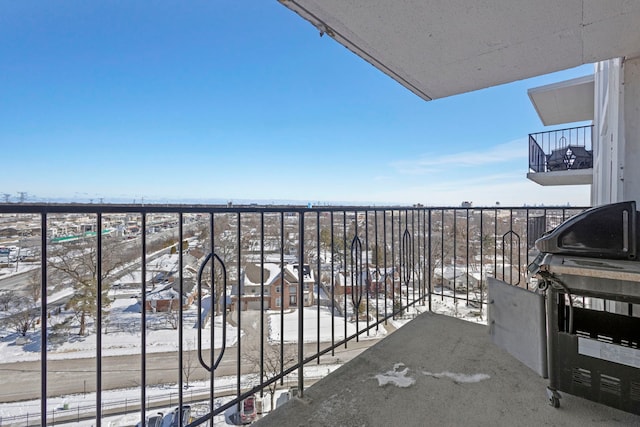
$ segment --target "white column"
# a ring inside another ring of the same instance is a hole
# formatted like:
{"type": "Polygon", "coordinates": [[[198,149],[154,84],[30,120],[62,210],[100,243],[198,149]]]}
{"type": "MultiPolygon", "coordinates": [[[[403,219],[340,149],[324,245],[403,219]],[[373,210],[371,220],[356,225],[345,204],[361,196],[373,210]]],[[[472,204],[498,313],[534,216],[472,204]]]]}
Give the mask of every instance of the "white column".
{"type": "Polygon", "coordinates": [[[615,59],[596,64],[595,70],[594,125],[593,135],[594,141],[594,173],[592,189],[592,205],[597,206],[612,203],[618,201],[617,183],[618,179],[618,126],[620,122],[620,78],[622,73],[621,60],[615,59]]]}
{"type": "Polygon", "coordinates": [[[598,63],[595,68],[594,127],[594,174],[592,190],[592,202],[594,206],[634,199],[640,207],[640,57],[631,59],[614,59],[598,63]]]}
{"type": "Polygon", "coordinates": [[[624,60],[623,71],[624,81],[622,85],[623,101],[622,99],[623,110],[620,130],[622,143],[621,147],[624,151],[623,163],[622,194],[622,200],[635,200],[639,208],[640,206],[640,57],[624,60]]]}

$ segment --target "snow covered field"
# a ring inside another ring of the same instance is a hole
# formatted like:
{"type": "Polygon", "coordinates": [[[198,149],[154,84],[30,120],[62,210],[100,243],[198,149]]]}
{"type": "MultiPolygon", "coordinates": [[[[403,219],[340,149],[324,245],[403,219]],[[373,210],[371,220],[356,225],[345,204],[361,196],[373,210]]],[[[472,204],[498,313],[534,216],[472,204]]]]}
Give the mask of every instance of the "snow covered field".
{"type": "MultiPolygon", "coordinates": [[[[332,342],[332,330],[334,340],[341,340],[345,338],[345,326],[348,337],[356,333],[356,326],[355,322],[347,322],[344,317],[338,316],[332,317],[331,312],[328,308],[320,307],[319,312],[317,307],[308,307],[304,309],[303,330],[304,343],[312,343],[317,342],[319,330],[320,334],[320,342],[332,342]]],[[[298,310],[283,313],[284,323],[281,323],[281,316],[280,311],[274,311],[270,312],[269,321],[270,328],[269,338],[271,342],[280,342],[281,336],[281,324],[283,325],[283,341],[286,343],[294,343],[298,342],[298,310]]],[[[371,330],[368,338],[382,338],[386,333],[385,328],[379,328],[379,331],[371,330]]],[[[360,321],[358,327],[358,331],[361,331],[367,327],[366,321],[360,321]]],[[[367,338],[366,335],[361,338],[367,338]]]]}
{"type": "MultiPolygon", "coordinates": [[[[141,337],[140,326],[141,316],[139,303],[123,290],[112,290],[111,298],[115,297],[111,306],[102,337],[102,356],[140,354],[141,337]]],[[[303,339],[305,343],[324,342],[343,339],[353,334],[366,328],[368,322],[361,320],[356,328],[352,304],[348,301],[347,318],[337,315],[332,316],[329,308],[313,306],[304,309],[304,324],[303,339]]],[[[178,347],[178,332],[171,326],[166,313],[147,313],[147,352],[175,352],[178,347]]],[[[4,330],[0,334],[0,363],[39,360],[40,331],[29,332],[27,344],[16,344],[17,334],[4,330]]],[[[454,302],[453,293],[446,289],[437,289],[444,297],[434,294],[432,298],[432,311],[479,323],[487,323],[486,303],[482,307],[482,311],[473,304],[467,305],[465,300],[459,298],[454,302]]],[[[92,333],[84,337],[70,334],[57,344],[50,344],[47,353],[49,359],[93,358],[96,354],[96,335],[92,333]]],[[[294,343],[298,341],[298,310],[288,310],[283,313],[277,310],[268,312],[269,341],[276,342],[294,343]]],[[[80,395],[68,395],[48,399],[48,407],[58,415],[72,413],[80,414],[94,410],[95,394],[88,393],[80,395]]],[[[39,417],[40,404],[38,400],[0,405],[0,419],[7,421],[14,417],[39,417]]],[[[102,391],[102,402],[108,406],[126,407],[140,401],[140,389],[135,387],[121,390],[102,391]]],[[[146,393],[150,401],[170,399],[177,403],[178,390],[175,384],[147,386],[146,393]]],[[[195,305],[184,310],[184,325],[183,338],[185,342],[196,342],[198,315],[195,305]]],[[[394,319],[389,319],[390,330],[401,327],[419,314],[428,310],[428,305],[417,304],[406,309],[394,319]]],[[[376,320],[376,306],[379,319],[384,312],[391,313],[393,306],[393,300],[369,298],[370,325],[376,320]]],[[[113,426],[136,424],[139,414],[134,413],[106,418],[103,422],[113,426]]],[[[225,390],[235,395],[236,377],[216,379],[216,394],[224,394],[225,390]]],[[[323,376],[337,367],[328,365],[305,367],[305,377],[323,376]]],[[[201,393],[205,396],[209,389],[206,383],[191,383],[191,387],[183,392],[185,396],[201,393]]],[[[222,319],[220,315],[214,319],[216,349],[222,347],[222,319]]],[[[237,344],[238,329],[227,323],[227,348],[237,344]]],[[[216,417],[214,425],[221,426],[232,424],[230,420],[233,409],[216,417]]],[[[387,334],[387,329],[381,325],[369,331],[369,338],[381,338],[387,334]]],[[[242,378],[243,387],[251,387],[255,382],[255,376],[250,375],[242,378]]],[[[148,411],[151,416],[159,412],[168,412],[175,408],[174,405],[148,411]]],[[[233,397],[216,399],[216,405],[223,405],[233,397]]],[[[95,423],[79,421],[73,425],[88,426],[95,423]]],[[[49,321],[49,326],[54,325],[57,320],[54,314],[49,321]]],[[[205,298],[204,305],[205,311],[209,305],[205,298]]],[[[360,339],[368,338],[365,333],[360,339]]],[[[270,406],[266,400],[265,409],[270,406]]],[[[210,336],[207,331],[203,336],[210,336]]]]}
{"type": "MultiPolygon", "coordinates": [[[[141,336],[141,320],[140,307],[134,298],[121,298],[114,301],[109,312],[108,319],[103,325],[104,331],[102,338],[102,356],[140,354],[141,336]]],[[[0,340],[0,363],[40,360],[40,330],[27,333],[28,343],[20,344],[19,335],[5,329],[0,340]]],[[[178,333],[169,323],[166,313],[147,313],[146,349],[147,353],[164,352],[175,352],[178,347],[178,333]]],[[[49,343],[46,357],[51,360],[95,357],[97,337],[94,333],[81,337],[70,331],[59,344],[49,343]]],[[[196,342],[197,336],[197,309],[193,306],[184,311],[184,325],[183,338],[185,343],[196,342]]],[[[215,348],[222,348],[222,319],[219,315],[215,320],[215,348]]],[[[226,343],[228,347],[236,344],[238,331],[234,326],[227,324],[226,343]]],[[[58,320],[54,314],[49,321],[49,327],[58,320]]],[[[209,348],[208,340],[203,340],[203,348],[209,348]]],[[[209,337],[208,326],[202,337],[209,337]]]]}

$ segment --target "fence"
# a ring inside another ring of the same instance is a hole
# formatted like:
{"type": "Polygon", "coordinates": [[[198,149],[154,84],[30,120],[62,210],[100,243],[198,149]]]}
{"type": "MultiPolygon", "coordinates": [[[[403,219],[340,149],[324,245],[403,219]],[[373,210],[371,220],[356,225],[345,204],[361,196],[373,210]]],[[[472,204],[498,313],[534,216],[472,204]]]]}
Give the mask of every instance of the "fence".
{"type": "MultiPolygon", "coordinates": [[[[336,349],[354,345],[396,317],[419,305],[430,311],[435,301],[451,301],[482,314],[486,304],[486,276],[495,276],[514,285],[526,287],[526,270],[534,240],[583,208],[458,208],[330,206],[309,208],[290,206],[24,205],[0,204],[0,215],[13,216],[25,229],[16,232],[33,236],[27,242],[39,255],[38,327],[31,337],[49,345],[40,345],[39,372],[19,374],[25,391],[40,388],[40,423],[44,425],[50,410],[47,397],[77,392],[82,379],[95,393],[95,415],[98,426],[103,415],[102,391],[121,385],[123,374],[135,378],[141,419],[149,408],[146,388],[156,383],[174,382],[177,388],[176,405],[181,406],[187,401],[183,385],[197,376],[207,379],[210,414],[193,421],[192,425],[200,424],[256,393],[264,393],[282,385],[286,376],[297,371],[298,391],[304,396],[304,366],[335,356],[336,349]],[[94,336],[91,364],[85,358],[72,362],[85,368],[78,371],[75,385],[50,380],[51,375],[65,369],[56,350],[61,334],[68,338],[94,336]],[[113,317],[114,289],[136,291],[138,310],[128,326],[113,317]],[[130,331],[137,341],[135,356],[113,355],[107,345],[112,330],[130,331]],[[79,239],[53,241],[53,231],[64,228],[79,225],[103,232],[79,239]],[[221,376],[236,376],[234,399],[216,407],[217,383],[221,376]],[[172,351],[151,351],[158,343],[152,334],[162,323],[175,332],[172,351]],[[249,386],[241,380],[246,373],[256,373],[257,384],[249,386]],[[158,316],[170,316],[171,322],[158,322],[158,316]],[[168,307],[165,313],[154,312],[161,307],[168,307]]],[[[28,282],[18,285],[28,292],[28,282]]]]}

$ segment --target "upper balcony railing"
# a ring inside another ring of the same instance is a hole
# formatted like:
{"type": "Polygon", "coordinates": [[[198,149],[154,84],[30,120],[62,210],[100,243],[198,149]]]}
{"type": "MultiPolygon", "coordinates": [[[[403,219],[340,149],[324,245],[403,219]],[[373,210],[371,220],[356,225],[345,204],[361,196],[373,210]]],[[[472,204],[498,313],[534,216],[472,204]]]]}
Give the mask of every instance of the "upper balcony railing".
{"type": "Polygon", "coordinates": [[[593,144],[592,135],[593,125],[529,134],[529,170],[535,173],[593,168],[593,144]]]}
{"type": "Polygon", "coordinates": [[[293,386],[299,395],[319,373],[346,357],[346,349],[357,349],[384,336],[386,327],[422,310],[469,316],[486,322],[486,279],[489,275],[525,288],[529,251],[538,237],[584,209],[580,208],[431,208],[251,206],[58,205],[0,204],[0,304],[0,346],[12,345],[0,362],[0,371],[12,372],[0,381],[0,409],[3,424],[24,425],[93,419],[98,426],[110,416],[134,417],[132,424],[176,407],[184,408],[185,416],[172,425],[198,425],[228,413],[249,421],[257,405],[254,396],[274,397],[275,389],[293,386]],[[13,414],[6,405],[19,405],[21,413],[13,414]],[[74,403],[72,394],[84,396],[74,403]],[[304,369],[316,366],[316,374],[304,369]]]}

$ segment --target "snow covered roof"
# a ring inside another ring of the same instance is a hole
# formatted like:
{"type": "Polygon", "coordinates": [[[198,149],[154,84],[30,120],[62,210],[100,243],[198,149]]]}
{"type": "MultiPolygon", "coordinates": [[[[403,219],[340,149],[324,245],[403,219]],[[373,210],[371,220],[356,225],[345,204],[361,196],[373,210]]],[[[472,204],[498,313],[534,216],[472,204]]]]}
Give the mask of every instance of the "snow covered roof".
{"type": "Polygon", "coordinates": [[[262,283],[262,272],[264,275],[264,281],[265,285],[270,285],[279,277],[281,270],[280,265],[275,263],[264,263],[264,270],[261,270],[260,264],[248,264],[245,269],[244,274],[244,286],[259,285],[262,283]]]}
{"type": "Polygon", "coordinates": [[[163,286],[157,287],[146,293],[146,300],[164,300],[179,299],[179,293],[173,289],[172,285],[168,284],[163,286]]]}
{"type": "Polygon", "coordinates": [[[164,254],[154,260],[147,263],[147,271],[161,271],[166,272],[177,271],[179,263],[179,258],[178,254],[164,254]]]}
{"type": "Polygon", "coordinates": [[[467,270],[467,266],[451,265],[447,265],[442,268],[437,266],[434,270],[434,277],[441,277],[447,280],[452,280],[456,278],[464,277],[466,275],[480,281],[483,275],[493,272],[493,265],[489,266],[482,266],[482,271],[479,265],[470,265],[467,270]]]}
{"type": "MultiPolygon", "coordinates": [[[[303,264],[303,282],[314,282],[314,273],[308,264],[303,264]]],[[[298,264],[286,264],[285,268],[289,274],[293,275],[295,279],[292,279],[297,283],[299,275],[298,270],[298,264]]]]}
{"type": "MultiPolygon", "coordinates": [[[[260,264],[248,264],[244,271],[244,286],[256,286],[261,284],[262,278],[260,264]]],[[[275,263],[264,263],[264,281],[265,285],[271,285],[274,281],[278,279],[282,270],[279,264],[275,263]]],[[[298,279],[298,275],[297,264],[286,264],[284,270],[285,280],[290,283],[297,283],[298,279]]],[[[303,282],[314,282],[314,272],[306,263],[303,268],[304,275],[303,282]]]]}

